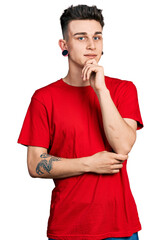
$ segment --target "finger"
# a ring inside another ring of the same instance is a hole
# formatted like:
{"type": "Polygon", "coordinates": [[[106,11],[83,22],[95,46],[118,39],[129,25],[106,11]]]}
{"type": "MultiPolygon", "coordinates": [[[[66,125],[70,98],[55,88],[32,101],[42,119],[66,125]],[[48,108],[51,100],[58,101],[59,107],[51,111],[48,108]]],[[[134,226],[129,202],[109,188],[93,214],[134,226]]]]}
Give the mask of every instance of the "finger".
{"type": "Polygon", "coordinates": [[[118,164],[122,164],[125,160],[116,160],[116,159],[112,161],[112,165],[118,164]]]}
{"type": "Polygon", "coordinates": [[[87,73],[89,69],[91,66],[87,65],[89,66],[86,66],[85,70],[84,68],[83,76],[83,80],[86,80],[87,78],[87,73]]]}
{"type": "Polygon", "coordinates": [[[92,72],[96,72],[96,68],[94,67],[90,67],[87,71],[86,76],[87,80],[89,80],[92,72]]]}
{"type": "Polygon", "coordinates": [[[88,81],[92,72],[92,69],[90,68],[88,68],[86,72],[86,78],[88,81]]]}
{"type": "Polygon", "coordinates": [[[115,157],[115,159],[120,160],[127,160],[128,159],[128,155],[120,154],[116,154],[115,157]]]}
{"type": "Polygon", "coordinates": [[[86,64],[82,70],[82,78],[84,78],[84,74],[87,68],[87,67],[91,66],[91,64],[87,64],[87,66],[86,64]]]}
{"type": "Polygon", "coordinates": [[[118,170],[115,169],[111,171],[112,172],[108,174],[113,174],[118,173],[121,171],[117,169],[118,170]]]}
{"type": "Polygon", "coordinates": [[[89,59],[85,62],[85,66],[87,64],[96,64],[97,65],[98,64],[96,60],[94,59],[89,59]]]}
{"type": "Polygon", "coordinates": [[[116,160],[118,164],[123,163],[124,163],[125,160],[116,160]]]}
{"type": "Polygon", "coordinates": [[[86,68],[86,66],[90,66],[93,65],[98,66],[97,62],[96,62],[92,60],[90,60],[86,61],[86,63],[84,65],[83,71],[82,69],[83,72],[84,68],[86,68]]]}
{"type": "Polygon", "coordinates": [[[111,165],[111,169],[112,169],[115,170],[113,169],[117,170],[122,168],[123,166],[123,164],[113,164],[115,165],[111,165]]]}

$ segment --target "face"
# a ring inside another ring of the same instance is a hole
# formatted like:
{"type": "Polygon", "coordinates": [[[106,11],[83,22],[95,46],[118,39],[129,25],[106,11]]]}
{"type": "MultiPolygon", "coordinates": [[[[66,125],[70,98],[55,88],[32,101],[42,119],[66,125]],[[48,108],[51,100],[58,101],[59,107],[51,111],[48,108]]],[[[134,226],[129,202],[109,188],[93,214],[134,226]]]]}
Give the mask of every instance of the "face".
{"type": "Polygon", "coordinates": [[[94,20],[72,20],[68,25],[68,40],[66,43],[67,49],[69,53],[69,61],[79,65],[79,66],[83,67],[86,61],[93,58],[98,62],[100,59],[102,55],[103,43],[102,31],[102,27],[100,23],[98,21],[94,20]]]}

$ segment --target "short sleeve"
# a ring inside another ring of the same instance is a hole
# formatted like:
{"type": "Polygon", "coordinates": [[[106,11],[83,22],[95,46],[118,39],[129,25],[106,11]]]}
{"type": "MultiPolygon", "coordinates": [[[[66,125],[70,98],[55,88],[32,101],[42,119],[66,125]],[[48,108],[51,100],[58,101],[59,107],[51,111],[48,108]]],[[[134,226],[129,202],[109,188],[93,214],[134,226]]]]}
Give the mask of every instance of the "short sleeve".
{"type": "Polygon", "coordinates": [[[48,119],[47,111],[43,103],[41,102],[37,99],[33,97],[32,96],[30,104],[27,111],[22,127],[18,140],[18,143],[22,144],[26,146],[34,146],[43,147],[48,149],[49,148],[50,140],[50,135],[48,119]]]}
{"type": "Polygon", "coordinates": [[[125,85],[123,85],[120,91],[118,101],[118,110],[122,118],[129,118],[137,121],[137,130],[138,130],[144,127],[141,115],[138,99],[138,96],[136,86],[131,81],[127,81],[125,85]]]}

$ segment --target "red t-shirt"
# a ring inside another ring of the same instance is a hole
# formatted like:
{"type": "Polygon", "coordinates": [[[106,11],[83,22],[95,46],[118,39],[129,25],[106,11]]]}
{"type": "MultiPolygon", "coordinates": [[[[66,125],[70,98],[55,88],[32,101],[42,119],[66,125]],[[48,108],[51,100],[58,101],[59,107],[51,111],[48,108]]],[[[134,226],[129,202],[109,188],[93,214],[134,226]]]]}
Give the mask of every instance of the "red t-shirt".
{"type": "MultiPolygon", "coordinates": [[[[54,180],[55,185],[52,194],[50,213],[48,224],[47,236],[54,239],[69,240],[98,240],[111,237],[127,237],[140,230],[141,226],[139,219],[135,201],[131,192],[126,168],[127,160],[126,160],[123,167],[119,173],[111,175],[105,174],[86,173],[81,175],[54,180]]],[[[78,158],[92,155],[101,151],[113,151],[107,141],[104,131],[100,105],[96,94],[91,86],[79,87],[69,85],[61,79],[35,91],[32,97],[21,131],[18,142],[22,144],[47,148],[49,154],[63,158],[78,158]]],[[[124,118],[130,118],[136,120],[138,124],[136,129],[141,129],[143,125],[139,107],[136,86],[130,81],[122,80],[105,76],[105,83],[110,92],[111,97],[120,114],[124,118]]]]}

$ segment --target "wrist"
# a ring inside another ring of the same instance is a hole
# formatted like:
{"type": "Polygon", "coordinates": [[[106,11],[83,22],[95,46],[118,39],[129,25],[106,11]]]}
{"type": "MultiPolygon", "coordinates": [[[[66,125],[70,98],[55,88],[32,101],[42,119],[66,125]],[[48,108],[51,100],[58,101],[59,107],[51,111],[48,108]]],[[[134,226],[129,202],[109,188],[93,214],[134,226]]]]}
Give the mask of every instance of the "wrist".
{"type": "Polygon", "coordinates": [[[104,88],[96,92],[96,94],[99,99],[105,96],[110,96],[110,93],[108,89],[106,88],[104,88]]]}
{"type": "Polygon", "coordinates": [[[84,157],[80,158],[81,168],[82,166],[82,171],[85,173],[87,173],[91,171],[90,164],[92,156],[87,156],[89,157],[84,157]]]}

